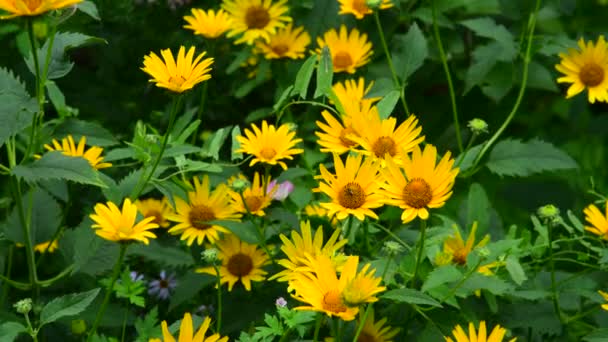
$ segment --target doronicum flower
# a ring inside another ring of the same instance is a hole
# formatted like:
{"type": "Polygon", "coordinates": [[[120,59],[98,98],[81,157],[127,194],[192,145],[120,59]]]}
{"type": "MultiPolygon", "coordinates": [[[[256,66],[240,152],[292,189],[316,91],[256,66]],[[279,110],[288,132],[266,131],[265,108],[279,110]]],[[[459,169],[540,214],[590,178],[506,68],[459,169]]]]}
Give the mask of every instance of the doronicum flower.
{"type": "MultiPolygon", "coordinates": [[[[263,281],[267,272],[262,269],[262,266],[268,262],[268,256],[262,251],[257,249],[257,246],[243,242],[233,235],[226,235],[216,244],[219,251],[218,256],[222,263],[219,267],[220,281],[222,285],[228,282],[228,290],[232,291],[234,285],[239,281],[241,282],[247,291],[251,291],[251,281],[263,281]]],[[[218,276],[214,267],[204,267],[196,270],[196,272],[209,274],[218,276]]]]}
{"type": "Polygon", "coordinates": [[[82,136],[77,144],[77,146],[71,134],[62,139],[61,143],[55,139],[52,140],[52,146],[45,143],[44,148],[48,151],[61,151],[64,155],[74,157],[81,157],[87,160],[92,167],[99,170],[100,169],[111,167],[112,163],[103,162],[103,158],[101,155],[104,149],[94,145],[85,151],[86,137],[82,136]]]}
{"type": "Polygon", "coordinates": [[[269,41],[259,40],[256,43],[257,50],[267,59],[280,59],[284,58],[299,59],[305,57],[306,47],[310,44],[311,40],[310,35],[304,29],[304,27],[293,28],[291,23],[284,28],[280,29],[274,34],[270,36],[269,41]]]}
{"type": "Polygon", "coordinates": [[[373,104],[381,100],[381,97],[367,97],[375,83],[373,81],[366,85],[365,77],[359,77],[357,80],[351,79],[336,83],[331,87],[338,99],[344,111],[344,115],[348,117],[365,109],[371,108],[373,104]]]}
{"type": "MultiPolygon", "coordinates": [[[[343,15],[346,14],[350,14],[354,15],[358,19],[362,19],[365,15],[373,13],[373,10],[367,4],[369,0],[337,0],[340,4],[340,9],[339,14],[343,15]]],[[[393,7],[391,0],[379,0],[378,9],[385,9],[393,7]]]]}
{"type": "MultiPolygon", "coordinates": [[[[231,204],[234,210],[240,213],[249,213],[253,215],[261,216],[265,215],[264,209],[270,205],[277,187],[270,190],[270,192],[266,191],[261,181],[264,176],[260,176],[260,174],[256,172],[254,175],[254,179],[250,186],[242,191],[243,192],[230,191],[229,194],[231,198],[231,204]]],[[[270,175],[263,183],[270,184],[270,175]]]]}
{"type": "MultiPolygon", "coordinates": [[[[487,334],[487,330],[485,321],[481,321],[479,325],[479,329],[477,331],[473,323],[469,323],[469,333],[467,334],[460,325],[457,325],[452,332],[454,339],[450,337],[445,337],[446,342],[475,342],[479,341],[494,342],[502,342],[506,334],[507,330],[499,325],[496,325],[491,332],[489,336],[487,334]]],[[[514,338],[508,341],[513,342],[517,340],[514,338]]]]}
{"type": "MultiPolygon", "coordinates": [[[[190,313],[185,313],[180,325],[178,341],[181,342],[228,342],[228,337],[220,337],[220,335],[216,333],[209,336],[205,336],[210,327],[211,319],[207,315],[195,335],[194,332],[194,328],[192,318],[190,313]]],[[[166,320],[161,322],[163,339],[150,339],[150,342],[175,342],[175,339],[170,332],[166,320]]]]}
{"type": "Polygon", "coordinates": [[[600,36],[596,44],[591,41],[585,43],[585,40],[581,38],[578,42],[580,50],[572,49],[568,49],[568,54],[564,53],[559,54],[561,59],[560,64],[555,66],[558,71],[565,75],[557,79],[557,83],[572,83],[572,85],[568,88],[566,98],[570,98],[578,94],[587,88],[588,94],[588,101],[593,104],[596,100],[600,102],[608,102],[608,49],[604,36],[600,36]]]}
{"type": "Polygon", "coordinates": [[[380,170],[386,183],[383,186],[387,204],[399,207],[403,210],[401,218],[404,223],[411,222],[414,218],[419,217],[424,220],[428,219],[429,215],[428,209],[441,208],[452,194],[452,188],[459,170],[458,168],[453,168],[454,160],[450,158],[450,152],[446,153],[437,164],[437,149],[428,143],[422,152],[419,146],[415,146],[411,156],[404,156],[403,164],[400,168],[390,157],[386,158],[386,167],[380,170]]]}
{"type": "Polygon", "coordinates": [[[303,140],[299,138],[295,138],[295,131],[290,130],[290,125],[284,124],[277,128],[273,125],[269,125],[264,119],[260,128],[254,124],[251,125],[252,130],[247,128],[244,130],[245,136],[240,135],[236,137],[241,146],[235,152],[246,153],[254,156],[249,165],[252,166],[259,162],[271,165],[279,165],[286,171],[287,165],[281,160],[285,159],[292,160],[294,155],[303,153],[304,149],[295,148],[296,144],[303,140]]]}
{"type": "Polygon", "coordinates": [[[277,29],[284,27],[287,23],[293,21],[290,17],[286,15],[289,9],[286,5],[287,0],[278,0],[274,4],[272,0],[224,0],[222,6],[232,17],[232,22],[231,29],[227,36],[232,37],[241,34],[243,35],[235,41],[236,44],[245,43],[252,45],[256,39],[262,39],[268,42],[271,35],[275,34],[277,29]]]}
{"type": "Polygon", "coordinates": [[[135,203],[140,213],[145,217],[153,217],[154,219],[152,222],[157,224],[161,227],[166,228],[170,225],[167,219],[168,216],[174,213],[173,209],[166,198],[163,198],[160,200],[152,198],[147,198],[149,199],[137,200],[136,199],[135,203]]]}
{"type": "Polygon", "coordinates": [[[214,58],[203,58],[207,52],[202,52],[194,59],[195,47],[190,47],[187,53],[184,46],[181,46],[178,53],[176,62],[170,49],[161,50],[162,59],[152,51],[149,55],[144,56],[144,65],[141,69],[152,77],[149,81],[155,83],[157,87],[165,88],[176,93],[181,93],[191,89],[198,84],[211,78],[210,71],[214,58]]]}
{"type": "Polygon", "coordinates": [[[438,264],[442,265],[451,263],[455,263],[461,265],[466,265],[468,255],[472,252],[474,248],[480,248],[485,246],[489,242],[490,236],[486,235],[482,240],[475,244],[475,235],[479,224],[475,221],[472,226],[471,230],[465,244],[460,231],[456,225],[454,225],[454,235],[448,237],[444,240],[442,252],[438,264]]]}
{"type": "Polygon", "coordinates": [[[107,240],[117,242],[125,242],[133,240],[141,241],[147,245],[150,238],[154,239],[157,236],[149,230],[158,228],[158,224],[151,222],[155,219],[152,217],[145,218],[137,223],[137,208],[127,197],[124,201],[121,211],[113,202],[108,202],[105,205],[101,203],[96,204],[94,208],[95,213],[89,216],[96,223],[92,227],[97,235],[107,240]]]}
{"type": "Polygon", "coordinates": [[[0,19],[8,19],[19,16],[37,16],[52,10],[58,10],[81,2],[84,0],[0,0],[0,9],[1,9],[10,13],[9,15],[0,16],[0,19]]]}
{"type": "Polygon", "coordinates": [[[590,204],[589,206],[584,209],[585,220],[592,225],[588,226],[585,226],[585,230],[597,235],[603,239],[608,241],[608,205],[607,203],[605,214],[603,214],[594,204],[590,204]]]}
{"type": "Polygon", "coordinates": [[[193,8],[190,15],[183,18],[189,24],[182,27],[194,31],[194,34],[203,36],[209,39],[216,39],[226,32],[231,27],[232,19],[228,13],[221,9],[217,11],[210,9],[206,11],[198,8],[193,8]]]}
{"type": "Polygon", "coordinates": [[[334,28],[327,31],[323,36],[317,38],[318,47],[316,53],[320,55],[323,47],[327,46],[330,51],[334,73],[342,72],[355,73],[356,69],[368,63],[373,52],[371,42],[368,41],[367,34],[361,33],[355,28],[349,33],[346,26],[342,25],[338,33],[334,28]]]}

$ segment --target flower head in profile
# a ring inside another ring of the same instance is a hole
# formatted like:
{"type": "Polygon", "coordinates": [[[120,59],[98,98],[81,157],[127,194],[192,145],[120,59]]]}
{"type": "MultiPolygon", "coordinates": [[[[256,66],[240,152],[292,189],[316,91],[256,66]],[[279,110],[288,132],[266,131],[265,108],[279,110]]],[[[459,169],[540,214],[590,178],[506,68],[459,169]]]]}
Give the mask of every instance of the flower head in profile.
{"type": "MultiPolygon", "coordinates": [[[[487,329],[485,321],[481,321],[479,325],[479,329],[477,331],[473,323],[469,323],[469,333],[467,334],[461,326],[458,324],[452,332],[454,339],[451,337],[445,337],[446,342],[475,342],[479,341],[494,342],[503,342],[504,337],[506,334],[507,330],[499,325],[496,325],[492,330],[489,337],[487,333],[487,329]]],[[[517,340],[514,338],[508,341],[513,342],[517,340]]]]}
{"type": "Polygon", "coordinates": [[[191,89],[198,84],[211,78],[210,71],[213,58],[204,58],[207,52],[202,52],[194,59],[195,47],[190,47],[187,53],[185,47],[181,46],[178,52],[176,61],[170,49],[161,50],[162,59],[152,51],[149,55],[144,56],[144,65],[141,69],[152,77],[149,81],[155,83],[157,87],[165,88],[176,93],[181,93],[191,89]]]}
{"type": "Polygon", "coordinates": [[[289,9],[286,5],[287,0],[279,0],[274,2],[271,0],[224,0],[222,6],[231,16],[233,21],[231,27],[228,37],[232,37],[238,35],[242,35],[236,40],[236,44],[245,43],[251,45],[258,39],[262,39],[268,42],[270,40],[270,36],[276,33],[277,29],[284,27],[287,23],[293,21],[290,17],[286,15],[289,9]]]}
{"type": "Polygon", "coordinates": [[[363,109],[370,108],[375,103],[381,100],[381,97],[367,97],[375,83],[373,81],[366,85],[365,77],[359,77],[357,80],[353,79],[348,79],[343,82],[339,82],[333,85],[332,89],[344,110],[344,116],[350,116],[359,112],[363,109]]]}
{"type": "Polygon", "coordinates": [[[254,156],[249,165],[252,166],[258,163],[258,162],[271,165],[279,165],[286,171],[287,165],[282,161],[283,159],[292,160],[294,155],[303,153],[305,150],[294,147],[303,140],[295,137],[296,132],[291,129],[289,124],[284,124],[278,127],[269,124],[264,120],[260,128],[254,124],[251,125],[251,130],[247,128],[244,130],[245,136],[240,135],[236,137],[241,146],[234,152],[246,153],[254,156]]]}
{"type": "Polygon", "coordinates": [[[317,37],[317,43],[318,47],[316,53],[320,55],[324,46],[328,46],[332,60],[334,72],[347,72],[351,74],[355,73],[356,69],[368,63],[372,54],[372,44],[368,40],[367,34],[361,33],[356,29],[352,29],[349,33],[346,26],[342,25],[338,31],[331,29],[324,34],[323,37],[317,37]]]}
{"type": "MultiPolygon", "coordinates": [[[[36,252],[43,253],[50,252],[48,253],[53,253],[58,247],[58,242],[56,239],[51,242],[51,241],[42,242],[35,245],[34,246],[34,251],[36,252]]],[[[25,245],[21,243],[16,243],[17,248],[18,247],[24,247],[25,245]]]]}
{"type": "Polygon", "coordinates": [[[160,200],[153,198],[148,198],[141,200],[136,200],[135,203],[140,213],[145,217],[154,217],[154,220],[152,222],[157,224],[161,227],[166,228],[170,225],[169,224],[167,217],[174,213],[173,209],[166,198],[163,198],[160,200]]]}
{"type": "Polygon", "coordinates": [[[607,203],[605,214],[602,213],[594,204],[590,204],[589,206],[584,209],[585,219],[591,226],[585,226],[585,230],[597,235],[603,239],[608,241],[608,205],[607,203]]]}
{"type": "Polygon", "coordinates": [[[437,164],[437,148],[427,143],[423,151],[416,145],[411,156],[404,156],[403,165],[399,166],[389,157],[385,158],[386,167],[380,170],[386,183],[383,186],[387,204],[399,207],[403,210],[401,218],[405,224],[417,217],[426,220],[429,216],[428,209],[441,208],[452,194],[452,188],[459,170],[458,168],[453,168],[454,160],[450,158],[450,152],[446,153],[437,164]]]}
{"type": "Polygon", "coordinates": [[[85,151],[86,137],[82,136],[77,145],[75,142],[71,134],[59,141],[53,138],[52,145],[46,144],[43,147],[48,151],[61,151],[64,155],[74,157],[81,157],[87,160],[92,167],[99,170],[100,169],[111,167],[112,163],[103,162],[103,158],[101,155],[104,149],[95,145],[86,150],[85,151]]]}
{"type": "Polygon", "coordinates": [[[466,264],[468,255],[472,252],[474,248],[480,248],[485,246],[490,240],[490,236],[486,235],[482,240],[475,244],[475,236],[478,225],[476,221],[472,225],[471,231],[465,243],[463,239],[460,231],[456,225],[454,225],[454,235],[448,237],[444,240],[442,252],[437,259],[437,263],[441,265],[452,263],[462,265],[466,264]]]}
{"type": "MultiPolygon", "coordinates": [[[[211,319],[210,317],[206,317],[196,333],[194,333],[194,328],[191,313],[185,313],[180,325],[178,340],[180,342],[228,342],[228,337],[222,337],[217,333],[209,336],[205,336],[210,327],[211,319]]],[[[161,322],[163,339],[150,339],[150,342],[174,342],[176,341],[170,332],[166,320],[161,322]]]]}
{"type": "Polygon", "coordinates": [[[110,241],[119,242],[135,240],[140,241],[147,245],[150,238],[154,239],[157,236],[149,230],[158,228],[158,224],[152,222],[155,217],[148,217],[136,223],[137,215],[137,207],[126,197],[121,210],[112,202],[107,202],[107,204],[97,203],[94,208],[95,213],[89,216],[95,222],[92,226],[98,236],[110,241]]]}
{"type": "Polygon", "coordinates": [[[19,16],[37,16],[53,10],[58,10],[81,2],[84,0],[0,0],[0,9],[10,13],[10,15],[0,16],[0,19],[8,19],[19,16]]]}
{"type": "Polygon", "coordinates": [[[581,92],[586,88],[588,92],[588,101],[593,104],[596,100],[600,102],[608,102],[608,48],[604,36],[600,36],[596,44],[591,41],[585,43],[585,40],[581,38],[578,42],[580,50],[572,49],[568,49],[568,54],[564,53],[559,54],[561,59],[560,64],[555,66],[558,71],[565,75],[557,79],[557,83],[572,83],[567,92],[566,98],[570,98],[581,92]]]}
{"type": "Polygon", "coordinates": [[[216,39],[230,29],[232,23],[232,19],[228,13],[221,9],[217,11],[210,9],[206,11],[198,8],[193,8],[191,11],[191,15],[185,16],[184,20],[189,24],[182,26],[193,31],[195,35],[200,35],[209,39],[216,39]]]}
{"type": "Polygon", "coordinates": [[[166,271],[162,270],[158,279],[150,281],[148,290],[148,294],[151,295],[156,296],[158,299],[165,300],[169,299],[171,293],[177,286],[177,281],[174,273],[167,275],[166,271]]]}
{"type": "Polygon", "coordinates": [[[607,303],[601,305],[601,308],[604,310],[608,311],[608,293],[607,293],[603,291],[599,290],[598,292],[601,296],[607,303]]]}
{"type": "MultiPolygon", "coordinates": [[[[228,283],[228,290],[232,291],[234,285],[240,281],[247,291],[251,291],[251,281],[263,281],[267,272],[261,268],[269,261],[268,256],[254,245],[243,242],[237,237],[233,235],[226,235],[216,244],[219,251],[218,257],[222,262],[219,268],[220,284],[228,283]]],[[[204,267],[196,270],[196,272],[209,274],[218,276],[214,267],[204,267]]]]}
{"type": "MultiPolygon", "coordinates": [[[[362,19],[366,15],[373,13],[373,9],[368,6],[368,0],[337,0],[340,4],[340,9],[339,14],[343,15],[346,14],[350,14],[354,15],[356,19],[362,19]]],[[[393,7],[391,0],[379,0],[378,9],[385,9],[393,7]]]]}
{"type": "MultiPolygon", "coordinates": [[[[261,176],[257,171],[254,175],[254,179],[250,186],[244,189],[242,192],[230,191],[231,203],[235,211],[242,213],[250,213],[254,215],[261,216],[265,215],[264,209],[270,205],[274,195],[274,193],[277,189],[276,187],[272,188],[268,193],[260,180],[265,176],[261,176]]],[[[270,176],[266,178],[264,183],[269,184],[270,180],[270,176]]]]}
{"type": "Polygon", "coordinates": [[[298,59],[304,58],[307,46],[310,44],[311,40],[310,35],[304,29],[304,27],[299,27],[293,28],[291,23],[285,27],[278,30],[275,34],[271,35],[268,41],[260,40],[256,41],[256,49],[267,59],[281,59],[285,58],[298,59]]]}

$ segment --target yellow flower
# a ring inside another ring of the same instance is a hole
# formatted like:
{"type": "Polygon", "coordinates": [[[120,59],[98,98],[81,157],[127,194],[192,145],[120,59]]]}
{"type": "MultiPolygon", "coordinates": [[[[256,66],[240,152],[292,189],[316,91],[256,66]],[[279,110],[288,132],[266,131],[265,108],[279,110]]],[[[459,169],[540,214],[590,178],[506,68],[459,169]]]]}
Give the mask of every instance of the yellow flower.
{"type": "MultiPolygon", "coordinates": [[[[604,300],[608,302],[608,293],[604,292],[600,290],[597,292],[602,296],[604,300]]],[[[602,306],[600,307],[608,312],[608,303],[600,305],[602,306]]]]}
{"type": "Polygon", "coordinates": [[[560,53],[561,63],[555,66],[557,70],[566,75],[557,79],[557,83],[572,83],[567,92],[566,98],[570,98],[583,91],[586,87],[588,91],[588,101],[593,104],[596,100],[600,102],[608,102],[608,49],[604,37],[600,36],[596,44],[590,41],[586,44],[582,37],[578,42],[580,50],[573,49],[569,49],[568,54],[564,53],[560,53]]]}
{"type": "MultiPolygon", "coordinates": [[[[34,251],[41,253],[43,253],[47,252],[52,253],[58,248],[58,244],[57,240],[53,240],[53,242],[48,241],[37,244],[34,247],[34,251]]],[[[20,243],[16,243],[17,248],[18,247],[24,247],[24,244],[20,243]]]]}
{"type": "Polygon", "coordinates": [[[371,268],[371,264],[366,264],[353,278],[348,281],[342,292],[342,299],[347,306],[357,306],[378,301],[377,297],[375,295],[387,289],[379,284],[383,281],[381,277],[375,277],[376,270],[371,268]]]}
{"type": "MultiPolygon", "coordinates": [[[[273,194],[276,189],[276,187],[269,192],[267,192],[264,186],[260,181],[261,176],[256,172],[254,175],[253,183],[242,192],[242,197],[239,192],[233,191],[228,191],[232,199],[231,204],[236,212],[245,213],[249,212],[254,215],[261,216],[265,215],[264,209],[271,204],[273,194]]],[[[270,181],[270,175],[264,183],[269,185],[270,181]]]]}
{"type": "Polygon", "coordinates": [[[358,134],[353,127],[353,125],[344,125],[326,110],[321,113],[326,123],[320,121],[316,121],[316,125],[323,131],[314,133],[320,138],[316,141],[321,147],[320,151],[325,152],[342,154],[355,149],[354,148],[359,145],[349,137],[358,134]]]}
{"type": "Polygon", "coordinates": [[[452,168],[454,160],[450,158],[450,152],[447,152],[437,165],[437,148],[429,144],[421,151],[419,146],[414,147],[411,158],[405,155],[401,168],[389,157],[385,159],[386,167],[380,170],[386,182],[383,186],[387,204],[397,206],[404,210],[401,217],[403,222],[408,223],[418,216],[425,221],[429,216],[428,208],[441,208],[452,194],[452,189],[456,176],[459,172],[459,168],[452,168]]]}
{"type": "Polygon", "coordinates": [[[597,235],[606,240],[608,240],[608,204],[606,207],[606,215],[602,214],[598,208],[594,204],[590,204],[589,206],[584,209],[585,219],[592,226],[585,226],[585,230],[597,235]]]}
{"type": "Polygon", "coordinates": [[[368,41],[366,33],[361,33],[355,28],[348,34],[346,26],[342,25],[339,30],[339,34],[335,29],[331,29],[324,34],[322,38],[318,36],[317,41],[318,47],[315,53],[320,54],[325,45],[329,48],[332,59],[334,73],[342,72],[355,73],[356,69],[368,63],[373,52],[371,42],[368,41]]]}
{"type": "Polygon", "coordinates": [[[281,233],[280,238],[283,243],[281,249],[287,257],[287,259],[282,259],[277,262],[286,269],[271,277],[270,280],[276,279],[281,282],[289,281],[291,276],[296,272],[298,268],[305,266],[303,261],[307,255],[314,258],[319,255],[325,255],[331,258],[335,256],[340,248],[347,244],[348,240],[344,239],[337,240],[340,236],[340,229],[336,229],[324,246],[323,241],[323,228],[318,226],[313,239],[310,223],[309,221],[302,221],[300,224],[301,235],[293,229],[291,233],[291,240],[281,233]]]}
{"type": "Polygon", "coordinates": [[[286,124],[281,125],[277,129],[274,125],[270,125],[264,120],[261,126],[261,130],[254,124],[252,124],[252,131],[248,129],[244,130],[245,136],[240,135],[235,138],[240,144],[240,148],[234,151],[238,152],[250,154],[254,156],[249,165],[252,166],[259,162],[271,165],[280,165],[285,171],[288,167],[281,159],[293,160],[293,155],[303,153],[303,149],[294,148],[296,144],[303,140],[299,138],[295,138],[295,131],[290,131],[290,125],[286,124]]]}
{"type": "Polygon", "coordinates": [[[364,109],[368,109],[372,107],[373,104],[381,99],[381,97],[374,97],[366,98],[373,86],[374,82],[370,82],[366,87],[365,80],[362,76],[356,81],[352,79],[337,83],[333,85],[332,89],[338,99],[344,110],[344,115],[349,116],[353,113],[357,113],[364,109]]]}
{"type": "Polygon", "coordinates": [[[240,38],[236,40],[235,44],[246,43],[250,45],[256,40],[260,38],[268,42],[277,29],[285,26],[287,22],[293,21],[286,13],[290,9],[286,6],[287,0],[279,0],[273,4],[271,0],[224,0],[222,6],[231,16],[233,20],[230,32],[228,33],[228,37],[232,37],[236,35],[243,34],[240,38]]]}
{"type": "Polygon", "coordinates": [[[381,182],[380,177],[378,172],[379,168],[378,164],[369,159],[362,162],[363,157],[360,155],[355,156],[349,155],[344,164],[337,154],[334,154],[335,175],[330,173],[322,163],[320,166],[321,175],[316,177],[322,180],[314,191],[324,193],[330,197],[331,202],[322,202],[321,205],[328,210],[330,216],[335,214],[338,220],[343,220],[350,214],[362,221],[367,216],[377,219],[378,217],[371,209],[383,206],[383,196],[379,193],[381,182]]]}
{"type": "Polygon", "coordinates": [[[304,57],[307,46],[310,44],[311,40],[310,35],[301,26],[293,29],[291,23],[284,28],[280,29],[274,34],[270,36],[269,41],[262,41],[258,40],[256,43],[257,50],[264,55],[266,59],[279,59],[284,58],[299,59],[304,57]]]}
{"type": "Polygon", "coordinates": [[[165,88],[173,92],[180,93],[191,89],[199,83],[211,78],[210,71],[214,58],[209,58],[203,59],[207,52],[202,52],[194,59],[195,47],[190,47],[186,54],[185,47],[181,46],[178,53],[176,62],[170,49],[160,50],[164,61],[153,52],[148,55],[144,56],[144,67],[141,69],[152,77],[149,81],[155,83],[157,87],[165,88]]]}
{"type": "Polygon", "coordinates": [[[141,200],[136,200],[135,203],[140,213],[145,217],[153,217],[154,219],[152,222],[157,224],[161,227],[166,228],[169,226],[169,222],[167,220],[167,216],[173,214],[173,209],[166,198],[160,200],[152,198],[141,200]]]}
{"type": "Polygon", "coordinates": [[[10,15],[0,16],[0,19],[7,19],[19,16],[36,16],[52,10],[61,9],[81,2],[84,0],[0,0],[0,9],[11,13],[10,15]]]}
{"type": "Polygon", "coordinates": [[[449,237],[444,240],[442,256],[442,261],[438,262],[439,265],[444,264],[455,263],[461,265],[465,265],[467,261],[468,256],[474,248],[480,248],[484,246],[489,242],[490,236],[486,235],[480,242],[475,245],[475,235],[478,225],[476,221],[472,225],[471,231],[465,243],[458,227],[454,224],[454,235],[449,237]]]}
{"type": "MultiPolygon", "coordinates": [[[[506,329],[497,324],[494,328],[488,337],[487,332],[486,325],[485,321],[481,321],[479,326],[479,330],[477,332],[473,323],[469,323],[469,334],[467,335],[460,325],[456,326],[452,333],[455,339],[454,341],[451,337],[445,337],[446,342],[475,342],[479,341],[494,342],[502,342],[506,333],[506,329]]],[[[508,342],[513,342],[517,340],[514,338],[508,342]]]]}
{"type": "MultiPolygon", "coordinates": [[[[227,342],[229,337],[221,337],[217,333],[207,337],[205,336],[210,325],[211,318],[207,316],[196,333],[194,335],[194,328],[192,318],[190,313],[185,313],[180,325],[178,341],[181,342],[227,342]]],[[[162,327],[163,339],[150,339],[150,342],[175,342],[175,338],[171,334],[168,328],[168,325],[166,321],[162,321],[161,325],[162,327]]]]}
{"type": "MultiPolygon", "coordinates": [[[[362,19],[365,15],[373,13],[373,11],[367,4],[367,0],[337,0],[340,4],[340,9],[339,14],[350,14],[354,15],[358,19],[362,19]]],[[[393,7],[391,0],[382,0],[378,8],[381,9],[385,9],[393,7]]]]}
{"type": "MultiPolygon", "coordinates": [[[[231,291],[236,282],[240,281],[247,291],[251,291],[251,281],[264,281],[266,273],[261,267],[269,261],[268,256],[262,251],[257,249],[256,245],[249,244],[241,241],[235,235],[226,235],[216,244],[219,251],[218,258],[223,262],[219,267],[219,271],[221,280],[221,284],[228,283],[228,290],[231,291]]],[[[195,270],[199,273],[205,273],[217,276],[216,270],[212,267],[205,267],[195,270]]]]}
{"type": "MultiPolygon", "coordinates": [[[[385,326],[387,319],[383,317],[380,321],[375,321],[374,313],[374,309],[371,309],[366,320],[363,325],[363,327],[359,336],[358,341],[375,342],[392,342],[394,337],[399,333],[400,329],[398,328],[393,328],[389,326],[385,326]]],[[[358,326],[362,325],[361,324],[364,316],[360,314],[359,317],[358,326]]]]}
{"type": "Polygon", "coordinates": [[[194,185],[194,191],[188,192],[188,202],[178,197],[175,198],[176,209],[176,213],[167,215],[168,220],[179,223],[168,230],[170,234],[181,234],[181,240],[187,240],[188,247],[196,240],[198,245],[201,245],[206,238],[211,244],[219,239],[219,233],[229,233],[229,230],[219,225],[207,223],[216,220],[239,220],[240,214],[236,213],[230,203],[227,186],[221,183],[214,191],[210,191],[209,178],[206,174],[201,183],[196,176],[193,181],[194,185]]]}
{"type": "Polygon", "coordinates": [[[75,157],[81,157],[87,160],[91,166],[97,169],[107,168],[113,165],[110,163],[104,163],[101,155],[103,151],[103,148],[95,146],[90,147],[89,149],[85,151],[86,137],[82,135],[77,145],[76,145],[72,135],[68,135],[67,137],[62,139],[61,143],[54,138],[52,142],[53,146],[45,143],[44,148],[48,151],[60,151],[65,155],[75,157]]]}
{"type": "Polygon", "coordinates": [[[315,216],[321,218],[329,219],[332,226],[337,226],[339,222],[336,218],[329,215],[329,213],[327,209],[319,205],[319,203],[312,203],[304,207],[304,212],[306,216],[310,218],[315,216]]]}
{"type": "Polygon", "coordinates": [[[122,207],[122,211],[113,203],[108,201],[106,205],[100,203],[96,204],[94,208],[95,213],[90,215],[90,218],[96,223],[91,226],[95,229],[96,234],[105,239],[110,241],[119,242],[133,240],[141,241],[147,245],[150,238],[155,239],[156,235],[148,230],[158,228],[158,224],[152,222],[155,217],[148,217],[136,223],[137,211],[137,207],[131,203],[130,199],[126,198],[122,207]]]}
{"type": "Polygon", "coordinates": [[[193,30],[195,35],[201,35],[209,39],[213,39],[217,38],[226,32],[230,27],[232,23],[232,19],[228,13],[221,9],[216,12],[212,9],[205,11],[201,9],[193,8],[190,16],[185,16],[184,20],[189,24],[182,27],[193,30]]]}

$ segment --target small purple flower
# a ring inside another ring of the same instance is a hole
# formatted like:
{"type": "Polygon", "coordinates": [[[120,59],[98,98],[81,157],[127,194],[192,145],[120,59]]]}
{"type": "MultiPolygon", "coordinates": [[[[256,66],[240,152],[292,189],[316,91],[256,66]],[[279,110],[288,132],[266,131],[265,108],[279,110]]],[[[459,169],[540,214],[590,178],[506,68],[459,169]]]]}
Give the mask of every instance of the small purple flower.
{"type": "Polygon", "coordinates": [[[130,277],[132,282],[144,281],[144,275],[139,273],[135,271],[131,271],[130,273],[130,277]]]}
{"type": "Polygon", "coordinates": [[[170,292],[176,288],[177,282],[175,278],[175,274],[173,273],[167,277],[166,273],[163,269],[160,273],[160,279],[154,280],[150,282],[148,292],[149,295],[155,295],[159,299],[166,300],[170,297],[170,292]]]}
{"type": "Polygon", "coordinates": [[[294,184],[289,181],[285,181],[281,183],[277,184],[277,180],[275,179],[270,182],[267,187],[267,193],[269,193],[276,187],[275,191],[273,195],[273,199],[281,201],[285,200],[294,189],[294,184]]]}
{"type": "Polygon", "coordinates": [[[286,307],[287,305],[287,301],[282,297],[280,297],[276,299],[275,304],[278,307],[286,307]]]}

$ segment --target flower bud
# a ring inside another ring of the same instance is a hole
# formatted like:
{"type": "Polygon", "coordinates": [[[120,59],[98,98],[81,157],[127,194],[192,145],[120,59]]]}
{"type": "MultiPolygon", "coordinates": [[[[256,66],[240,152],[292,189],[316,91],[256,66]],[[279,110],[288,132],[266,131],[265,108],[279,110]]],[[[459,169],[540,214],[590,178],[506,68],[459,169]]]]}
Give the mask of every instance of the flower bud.
{"type": "Polygon", "coordinates": [[[71,332],[75,335],[79,335],[84,334],[87,330],[86,322],[81,319],[77,319],[79,320],[73,320],[71,323],[71,332]]]}
{"type": "Polygon", "coordinates": [[[215,248],[210,248],[208,249],[207,249],[201,253],[203,259],[207,262],[211,264],[214,264],[218,259],[219,250],[215,248]]]}
{"type": "Polygon", "coordinates": [[[477,118],[476,118],[469,121],[468,124],[469,129],[471,130],[473,134],[477,134],[477,135],[488,132],[488,125],[484,120],[477,118]]]}
{"type": "Polygon", "coordinates": [[[231,182],[231,187],[234,191],[241,192],[248,188],[249,188],[250,184],[249,180],[243,179],[238,178],[231,182]]]}
{"type": "Polygon", "coordinates": [[[289,181],[285,181],[277,184],[277,180],[273,180],[268,184],[266,192],[270,193],[274,190],[272,197],[275,200],[284,201],[294,189],[294,184],[289,181]]]}
{"type": "Polygon", "coordinates": [[[26,298],[19,301],[13,305],[13,306],[17,312],[24,315],[29,313],[32,309],[32,299],[30,298],[26,298]]]}
{"type": "Polygon", "coordinates": [[[560,218],[561,220],[560,214],[560,210],[555,205],[549,204],[538,208],[537,213],[537,214],[542,221],[548,222],[553,224],[559,222],[560,218]]]}
{"type": "Polygon", "coordinates": [[[387,253],[390,254],[398,254],[404,251],[404,249],[402,245],[394,241],[386,241],[384,244],[384,248],[387,253]]]}
{"type": "Polygon", "coordinates": [[[383,1],[384,0],[366,0],[366,5],[371,9],[376,9],[380,7],[383,1]]]}
{"type": "Polygon", "coordinates": [[[276,299],[275,304],[278,307],[286,307],[287,305],[287,301],[282,297],[280,297],[276,299]]]}

